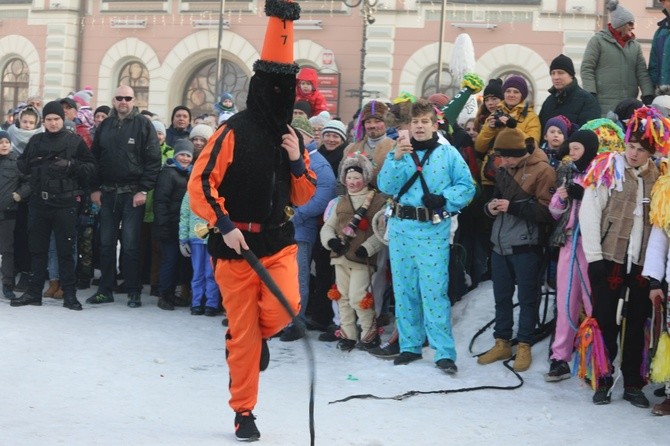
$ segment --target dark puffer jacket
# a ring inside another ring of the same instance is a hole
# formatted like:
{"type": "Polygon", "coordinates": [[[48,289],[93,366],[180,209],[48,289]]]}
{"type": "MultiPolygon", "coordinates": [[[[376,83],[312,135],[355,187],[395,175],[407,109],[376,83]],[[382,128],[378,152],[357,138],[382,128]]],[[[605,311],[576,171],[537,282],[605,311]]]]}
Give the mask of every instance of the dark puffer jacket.
{"type": "Polygon", "coordinates": [[[26,199],[30,194],[30,187],[26,176],[19,171],[17,164],[18,155],[13,151],[6,155],[0,155],[0,218],[8,218],[17,210],[18,204],[12,197],[12,192],[17,192],[21,197],[22,201],[26,199]]]}
{"type": "Polygon", "coordinates": [[[164,241],[178,241],[178,235],[181,203],[186,190],[190,172],[190,166],[186,169],[182,168],[173,158],[167,160],[157,179],[154,195],[153,207],[154,213],[154,236],[157,240],[164,241]]]}
{"type": "Polygon", "coordinates": [[[553,117],[560,115],[564,115],[573,123],[577,124],[578,127],[591,120],[601,118],[600,106],[594,96],[579,86],[578,82],[575,78],[572,83],[559,91],[553,87],[548,90],[550,94],[543,103],[539,116],[543,130],[547,121],[553,117]]]}

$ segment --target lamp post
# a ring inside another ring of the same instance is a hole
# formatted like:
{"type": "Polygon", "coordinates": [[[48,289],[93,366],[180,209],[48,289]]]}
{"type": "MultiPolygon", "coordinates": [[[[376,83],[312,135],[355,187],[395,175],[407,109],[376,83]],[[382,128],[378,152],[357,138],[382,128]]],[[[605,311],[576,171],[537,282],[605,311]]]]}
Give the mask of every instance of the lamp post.
{"type": "Polygon", "coordinates": [[[350,4],[348,0],[341,0],[344,5],[352,9],[360,6],[363,21],[362,25],[362,37],[361,54],[360,71],[359,86],[358,90],[348,90],[351,97],[359,97],[359,108],[362,108],[364,98],[369,96],[373,93],[364,89],[365,79],[364,80],[365,70],[365,60],[367,53],[366,49],[367,39],[367,27],[375,22],[375,18],[373,15],[373,10],[379,0],[354,0],[350,4]]]}
{"type": "Polygon", "coordinates": [[[218,35],[217,52],[216,65],[216,87],[215,89],[217,97],[215,99],[215,104],[221,96],[222,92],[222,81],[221,77],[222,73],[222,37],[224,25],[224,20],[225,0],[220,0],[220,7],[219,22],[218,35]]]}

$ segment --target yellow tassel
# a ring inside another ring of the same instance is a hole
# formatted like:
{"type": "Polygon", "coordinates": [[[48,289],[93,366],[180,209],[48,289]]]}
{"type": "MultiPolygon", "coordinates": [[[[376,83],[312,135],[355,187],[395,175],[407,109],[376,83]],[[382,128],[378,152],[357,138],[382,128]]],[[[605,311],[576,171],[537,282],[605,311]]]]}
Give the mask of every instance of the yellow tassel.
{"type": "Polygon", "coordinates": [[[670,175],[663,175],[658,178],[651,191],[651,200],[649,217],[652,225],[662,228],[666,233],[670,235],[670,175]]]}
{"type": "Polygon", "coordinates": [[[652,382],[659,383],[665,383],[670,381],[670,335],[664,331],[661,335],[658,344],[656,352],[651,364],[651,371],[650,378],[652,382]]]}

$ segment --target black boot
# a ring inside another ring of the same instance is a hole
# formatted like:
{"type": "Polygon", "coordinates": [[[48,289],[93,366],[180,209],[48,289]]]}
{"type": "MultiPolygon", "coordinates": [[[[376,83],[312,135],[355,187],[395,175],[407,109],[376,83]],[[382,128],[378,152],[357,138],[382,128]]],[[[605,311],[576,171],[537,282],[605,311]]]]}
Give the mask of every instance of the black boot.
{"type": "Polygon", "coordinates": [[[26,292],[16,299],[12,299],[10,302],[10,306],[16,307],[21,306],[31,305],[40,306],[42,305],[42,299],[41,295],[37,294],[31,294],[28,292],[26,292]]]}
{"type": "Polygon", "coordinates": [[[15,299],[16,297],[15,293],[14,292],[14,285],[12,284],[4,284],[3,282],[2,290],[3,294],[6,299],[15,299]]]}
{"type": "Polygon", "coordinates": [[[80,311],[82,310],[82,306],[80,302],[77,300],[76,296],[65,296],[64,299],[63,303],[63,307],[71,310],[80,311]]]}
{"type": "Polygon", "coordinates": [[[174,300],[174,294],[172,294],[166,293],[165,295],[158,299],[157,306],[162,309],[165,310],[171,311],[175,309],[174,300]]]}

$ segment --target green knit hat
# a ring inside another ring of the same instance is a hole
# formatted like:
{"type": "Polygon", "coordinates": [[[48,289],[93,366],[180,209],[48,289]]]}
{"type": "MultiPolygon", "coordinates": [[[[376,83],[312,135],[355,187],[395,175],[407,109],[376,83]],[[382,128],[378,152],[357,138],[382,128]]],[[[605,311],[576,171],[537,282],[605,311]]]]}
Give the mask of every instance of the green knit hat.
{"type": "Polygon", "coordinates": [[[313,130],[312,126],[307,118],[303,116],[297,116],[292,119],[291,126],[301,131],[313,139],[314,136],[313,130]]]}

